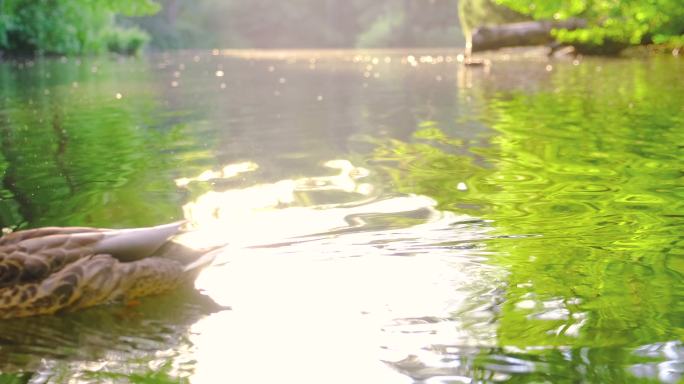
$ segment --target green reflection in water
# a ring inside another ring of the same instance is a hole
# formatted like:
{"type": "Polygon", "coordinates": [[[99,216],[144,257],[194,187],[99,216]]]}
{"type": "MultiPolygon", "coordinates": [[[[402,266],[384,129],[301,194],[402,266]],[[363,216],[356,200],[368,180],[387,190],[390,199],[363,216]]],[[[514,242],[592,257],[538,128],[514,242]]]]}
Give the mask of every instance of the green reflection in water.
{"type": "MultiPolygon", "coordinates": [[[[434,121],[421,123],[410,141],[388,140],[381,142],[373,156],[400,191],[434,196],[442,208],[471,214],[490,220],[501,237],[488,241],[487,248],[493,251],[492,261],[509,271],[507,286],[498,317],[498,345],[523,349],[525,359],[538,362],[539,380],[552,371],[552,378],[584,378],[591,381],[628,379],[625,367],[640,360],[632,354],[632,347],[684,338],[684,308],[681,304],[684,287],[684,215],[682,153],[684,138],[684,89],[676,84],[672,61],[615,63],[618,71],[597,75],[595,65],[559,67],[549,80],[550,87],[533,93],[516,90],[487,94],[484,86],[469,94],[482,100],[485,106],[479,119],[494,129],[489,146],[469,147],[469,143],[450,138],[434,121]]],[[[493,363],[489,352],[483,356],[483,367],[493,363]]]]}
{"type": "MultiPolygon", "coordinates": [[[[180,174],[194,174],[205,168],[201,160],[211,157],[195,137],[186,134],[186,125],[178,117],[182,112],[166,113],[160,110],[160,87],[150,86],[149,64],[141,60],[127,60],[122,71],[120,62],[93,59],[45,60],[21,63],[3,62],[0,68],[0,226],[19,228],[51,225],[102,226],[136,226],[157,224],[179,219],[185,198],[172,181],[180,174]]],[[[200,318],[218,309],[199,293],[191,290],[146,300],[137,308],[100,307],[70,315],[0,321],[0,383],[22,383],[45,379],[54,382],[80,381],[93,382],[184,383],[187,379],[177,376],[162,364],[175,358],[155,355],[158,350],[189,343],[183,338],[190,326],[200,318]],[[99,360],[112,362],[97,372],[83,362],[99,360]],[[144,369],[153,365],[160,369],[144,369]]]]}
{"type": "Polygon", "coordinates": [[[22,373],[18,374],[0,374],[0,384],[21,384],[28,383],[31,377],[31,375],[26,373],[22,373]]]}
{"type": "Polygon", "coordinates": [[[170,364],[166,364],[158,370],[149,370],[143,373],[139,373],[127,374],[111,372],[89,372],[84,375],[89,379],[93,379],[97,381],[118,381],[136,384],[185,384],[191,382],[186,378],[176,378],[170,373],[171,369],[170,364]]]}
{"type": "Polygon", "coordinates": [[[173,122],[173,116],[166,121],[157,111],[159,96],[155,87],[145,87],[149,74],[144,61],[130,61],[125,64],[131,77],[123,78],[114,61],[61,62],[56,60],[38,60],[31,69],[17,70],[17,64],[6,63],[0,66],[2,112],[0,116],[0,169],[2,173],[0,197],[0,218],[2,226],[33,226],[56,225],[130,226],[155,224],[180,218],[181,199],[173,183],[174,176],[183,168],[196,172],[190,153],[186,149],[181,157],[176,150],[193,138],[179,135],[187,126],[173,122]]]}
{"type": "MultiPolygon", "coordinates": [[[[185,384],[191,382],[186,378],[178,378],[170,374],[170,366],[166,365],[157,370],[148,370],[142,373],[133,373],[129,374],[110,372],[85,371],[82,375],[84,380],[91,382],[115,382],[137,384],[185,384]]],[[[0,374],[0,384],[21,384],[30,383],[33,377],[33,373],[19,373],[17,374],[0,374]]],[[[59,372],[55,375],[51,376],[50,380],[54,382],[67,382],[71,379],[73,379],[72,372],[66,370],[63,372],[59,372]]]]}

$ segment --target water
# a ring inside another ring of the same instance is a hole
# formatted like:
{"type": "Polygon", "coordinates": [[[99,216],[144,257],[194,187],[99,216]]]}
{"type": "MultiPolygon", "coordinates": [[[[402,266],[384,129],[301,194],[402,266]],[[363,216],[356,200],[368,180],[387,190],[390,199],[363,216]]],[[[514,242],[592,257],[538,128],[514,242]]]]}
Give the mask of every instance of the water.
{"type": "Polygon", "coordinates": [[[158,224],[187,217],[197,229],[182,240],[200,246],[228,244],[224,253],[197,281],[197,291],[182,291],[144,300],[139,306],[104,306],[72,314],[0,322],[0,382],[212,382],[413,383],[542,382],[679,382],[684,372],[683,241],[684,66],[679,58],[557,60],[499,55],[488,68],[465,68],[456,63],[456,52],[265,52],[203,51],[160,54],[137,59],[61,58],[0,64],[0,219],[5,229],[64,224],[119,227],[158,224]]]}

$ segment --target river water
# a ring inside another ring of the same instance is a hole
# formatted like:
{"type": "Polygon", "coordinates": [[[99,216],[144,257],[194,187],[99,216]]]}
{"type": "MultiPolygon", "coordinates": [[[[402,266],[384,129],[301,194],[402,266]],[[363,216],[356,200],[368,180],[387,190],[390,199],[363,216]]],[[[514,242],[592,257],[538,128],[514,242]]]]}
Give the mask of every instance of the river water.
{"type": "Polygon", "coordinates": [[[0,322],[0,383],[122,382],[263,383],[269,382],[332,383],[679,382],[684,372],[684,84],[681,58],[549,60],[540,55],[497,54],[487,67],[463,67],[452,51],[212,51],[160,53],[138,58],[54,58],[0,63],[0,220],[6,230],[51,225],[122,227],[153,225],[187,218],[194,230],[178,240],[199,247],[223,245],[219,258],[197,278],[196,288],[149,298],[134,306],[105,306],[75,313],[0,322]]]}

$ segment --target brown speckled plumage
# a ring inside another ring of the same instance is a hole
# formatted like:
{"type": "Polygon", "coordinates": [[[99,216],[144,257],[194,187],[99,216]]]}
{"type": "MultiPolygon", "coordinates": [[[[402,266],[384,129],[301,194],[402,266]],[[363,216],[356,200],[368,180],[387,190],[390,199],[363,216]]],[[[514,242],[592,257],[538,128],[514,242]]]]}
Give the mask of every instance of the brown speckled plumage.
{"type": "Polygon", "coordinates": [[[69,227],[64,228],[50,227],[17,232],[0,238],[0,319],[55,313],[59,311],[77,309],[119,300],[125,300],[165,292],[194,277],[196,270],[210,262],[211,258],[195,263],[189,268],[181,259],[157,255],[157,250],[174,234],[179,230],[181,222],[157,227],[123,230],[69,227]]]}

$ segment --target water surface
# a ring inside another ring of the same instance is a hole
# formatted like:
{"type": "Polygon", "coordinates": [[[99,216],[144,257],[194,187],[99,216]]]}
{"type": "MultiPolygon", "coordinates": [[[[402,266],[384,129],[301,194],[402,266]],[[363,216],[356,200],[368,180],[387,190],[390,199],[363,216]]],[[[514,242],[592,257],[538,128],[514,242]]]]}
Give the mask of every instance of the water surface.
{"type": "Polygon", "coordinates": [[[227,245],[220,258],[197,279],[197,291],[181,291],[149,299],[134,307],[108,306],[70,314],[0,322],[0,382],[212,382],[415,383],[534,382],[679,382],[684,370],[684,279],[684,154],[684,87],[681,81],[681,58],[548,60],[540,57],[498,56],[485,68],[464,68],[456,61],[456,52],[242,52],[217,50],[160,54],[134,59],[45,59],[0,63],[0,221],[7,230],[50,225],[128,227],[188,219],[196,230],[181,240],[198,246],[227,245]]]}

